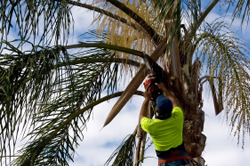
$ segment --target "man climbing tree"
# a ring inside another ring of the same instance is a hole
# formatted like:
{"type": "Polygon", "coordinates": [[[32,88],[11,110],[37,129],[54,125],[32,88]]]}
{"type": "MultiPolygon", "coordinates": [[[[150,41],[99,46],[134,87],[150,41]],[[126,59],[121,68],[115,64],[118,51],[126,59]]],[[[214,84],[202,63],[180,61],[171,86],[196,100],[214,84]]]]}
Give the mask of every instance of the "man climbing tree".
{"type": "Polygon", "coordinates": [[[152,138],[156,151],[159,166],[180,166],[189,165],[191,158],[187,154],[184,147],[182,135],[183,129],[183,124],[184,118],[183,113],[178,100],[165,86],[161,81],[159,84],[155,83],[163,93],[156,97],[155,101],[157,109],[156,119],[152,119],[147,117],[147,112],[149,103],[152,98],[152,91],[151,87],[146,87],[144,94],[145,99],[142,105],[139,118],[142,129],[146,132],[149,133],[152,138]]]}

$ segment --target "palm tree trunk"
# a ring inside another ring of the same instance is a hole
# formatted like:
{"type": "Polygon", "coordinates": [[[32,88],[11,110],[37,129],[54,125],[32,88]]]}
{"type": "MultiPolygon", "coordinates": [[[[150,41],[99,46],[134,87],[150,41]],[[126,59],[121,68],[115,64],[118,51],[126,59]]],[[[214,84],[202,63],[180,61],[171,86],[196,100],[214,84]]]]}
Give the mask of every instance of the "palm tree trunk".
{"type": "Polygon", "coordinates": [[[202,165],[204,165],[204,161],[205,161],[201,156],[202,153],[205,147],[206,137],[204,134],[202,134],[205,119],[204,112],[201,108],[202,108],[202,90],[198,81],[199,79],[199,73],[201,68],[199,60],[197,60],[193,63],[192,67],[190,79],[191,81],[186,95],[187,99],[189,102],[184,109],[185,121],[184,120],[183,133],[183,138],[186,150],[190,157],[194,158],[195,161],[202,165]]]}

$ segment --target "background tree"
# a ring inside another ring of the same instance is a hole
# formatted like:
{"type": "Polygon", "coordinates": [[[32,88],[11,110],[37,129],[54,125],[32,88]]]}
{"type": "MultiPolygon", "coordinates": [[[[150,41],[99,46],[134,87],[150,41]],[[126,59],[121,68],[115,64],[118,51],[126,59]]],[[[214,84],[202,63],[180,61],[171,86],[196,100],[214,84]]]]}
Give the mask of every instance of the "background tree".
{"type": "MultiPolygon", "coordinates": [[[[249,92],[249,67],[248,46],[233,33],[225,22],[218,20],[208,24],[204,20],[208,14],[220,0],[214,0],[202,11],[201,6],[202,1],[179,1],[169,0],[165,2],[160,0],[144,1],[120,1],[116,0],[96,1],[91,4],[78,1],[59,0],[49,1],[1,1],[1,14],[0,19],[2,24],[1,33],[1,85],[0,93],[1,97],[0,125],[1,133],[1,158],[6,158],[7,153],[12,153],[16,142],[17,135],[28,129],[29,142],[19,151],[20,156],[11,164],[16,165],[45,165],[49,163],[53,165],[67,165],[69,160],[73,160],[75,148],[83,138],[82,131],[85,128],[94,106],[115,97],[120,96],[110,113],[104,125],[108,124],[123,107],[133,94],[143,95],[137,89],[147,75],[142,59],[144,53],[149,55],[165,69],[165,83],[181,101],[185,116],[184,133],[184,140],[188,153],[200,163],[204,162],[201,155],[205,145],[206,137],[202,134],[204,119],[202,92],[204,83],[210,84],[216,115],[224,109],[231,119],[231,126],[236,135],[244,141],[246,133],[249,133],[249,92]],[[73,18],[71,12],[71,6],[77,6],[94,11],[98,14],[95,20],[97,24],[97,32],[93,31],[84,34],[86,38],[91,35],[97,38],[91,42],[81,42],[71,45],[67,42],[73,18]],[[131,72],[131,81],[124,92],[117,92],[117,85],[120,80],[119,73],[127,73],[132,70],[138,71],[135,75],[131,72]],[[8,33],[12,27],[16,27],[20,40],[8,41],[8,33]],[[108,96],[101,96],[101,91],[107,91],[108,96]],[[29,51],[22,49],[29,44],[29,51]],[[23,130],[19,128],[24,121],[23,130]]],[[[114,153],[106,164],[113,160],[114,165],[129,165],[133,164],[136,129],[114,153]]],[[[232,4],[236,3],[232,18],[242,17],[242,22],[249,19],[248,11],[250,3],[239,1],[227,1],[222,5],[227,5],[229,10],[232,4]]],[[[135,165],[143,160],[143,152],[145,140],[145,134],[138,132],[139,137],[135,165]]],[[[1,160],[3,164],[7,164],[8,160],[1,160]]]]}

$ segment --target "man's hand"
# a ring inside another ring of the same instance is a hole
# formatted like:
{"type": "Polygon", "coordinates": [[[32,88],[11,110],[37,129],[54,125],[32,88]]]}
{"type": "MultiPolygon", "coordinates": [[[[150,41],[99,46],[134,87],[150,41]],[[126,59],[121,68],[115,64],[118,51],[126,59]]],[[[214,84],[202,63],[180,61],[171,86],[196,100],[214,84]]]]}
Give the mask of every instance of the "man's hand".
{"type": "Polygon", "coordinates": [[[159,88],[160,89],[161,89],[166,97],[172,101],[173,107],[180,107],[179,101],[177,99],[172,93],[168,90],[167,89],[163,82],[159,82],[161,83],[155,83],[159,88]]]}
{"type": "Polygon", "coordinates": [[[155,85],[157,85],[161,91],[162,90],[164,92],[168,91],[166,88],[166,87],[163,82],[159,82],[161,83],[155,83],[155,85]]]}
{"type": "Polygon", "coordinates": [[[144,92],[144,96],[145,100],[150,100],[152,96],[152,94],[150,90],[150,88],[144,92]]]}

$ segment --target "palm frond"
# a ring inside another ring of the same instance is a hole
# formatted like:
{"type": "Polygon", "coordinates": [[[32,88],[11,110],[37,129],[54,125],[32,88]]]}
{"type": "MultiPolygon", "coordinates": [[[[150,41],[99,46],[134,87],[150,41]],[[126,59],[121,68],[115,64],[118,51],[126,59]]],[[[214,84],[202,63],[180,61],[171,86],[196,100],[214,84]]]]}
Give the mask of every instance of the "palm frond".
{"type": "Polygon", "coordinates": [[[241,18],[241,25],[242,23],[242,26],[245,21],[248,25],[248,23],[250,16],[250,12],[249,14],[250,8],[250,0],[245,1],[241,0],[237,1],[238,2],[234,1],[225,1],[225,5],[227,5],[227,12],[232,8],[230,7],[234,8],[233,10],[232,19],[233,17],[232,21],[233,21],[238,18],[241,18]]]}
{"type": "Polygon", "coordinates": [[[37,37],[40,37],[40,42],[42,41],[47,44],[51,43],[54,38],[57,45],[60,41],[65,44],[67,38],[69,34],[70,27],[72,22],[72,17],[70,9],[70,6],[67,5],[67,0],[55,1],[48,1],[50,0],[42,1],[26,1],[22,0],[12,1],[5,0],[0,2],[0,9],[1,13],[0,17],[1,23],[1,39],[6,38],[9,33],[10,29],[16,26],[18,30],[18,33],[21,39],[28,39],[33,36],[34,42],[37,37]],[[39,26],[42,21],[43,23],[43,27],[39,26]]]}
{"type": "MultiPolygon", "coordinates": [[[[68,60],[66,61],[53,62],[54,68],[48,65],[46,72],[50,74],[50,78],[54,78],[54,82],[46,82],[48,83],[47,87],[40,86],[46,91],[46,87],[49,91],[44,99],[39,101],[41,95],[33,95],[43,90],[39,89],[32,90],[29,85],[28,87],[30,88],[25,97],[30,94],[33,97],[29,98],[24,101],[32,104],[31,100],[36,103],[30,106],[28,112],[26,113],[31,119],[32,127],[30,128],[28,137],[30,140],[21,151],[21,156],[15,160],[13,164],[20,165],[25,165],[29,164],[42,165],[46,163],[65,164],[69,160],[73,160],[75,148],[79,140],[83,139],[82,131],[85,127],[93,107],[101,102],[117,96],[121,95],[121,92],[115,93],[117,85],[119,72],[119,64],[130,62],[133,66],[136,62],[113,58],[116,55],[105,49],[99,49],[95,48],[68,55],[68,60]],[[112,94],[101,99],[101,94],[103,90],[107,91],[107,94],[112,94]],[[59,72],[52,72],[56,70],[59,72]],[[33,96],[29,93],[32,92],[33,96]]],[[[37,70],[31,70],[30,73],[34,75],[36,73],[42,75],[42,73],[37,73],[37,70]]],[[[29,81],[36,81],[37,77],[31,77],[29,81]]],[[[66,47],[60,47],[59,52],[65,50],[66,47]]],[[[43,77],[43,81],[49,81],[47,77],[43,77]]],[[[41,61],[41,63],[36,62],[41,66],[45,65],[41,61]]],[[[142,92],[137,92],[137,94],[142,95],[142,92]]],[[[50,56],[50,54],[43,54],[46,58],[46,55],[50,56]]],[[[46,64],[49,62],[45,61],[43,62],[46,64]]],[[[29,121],[29,119],[25,119],[25,121],[29,121]]],[[[4,141],[9,139],[5,138],[4,141]]],[[[61,59],[61,57],[56,59],[61,59]]]]}
{"type": "Polygon", "coordinates": [[[108,166],[113,160],[112,166],[118,166],[116,165],[123,166],[129,166],[133,165],[134,161],[133,156],[134,158],[134,154],[136,139],[135,140],[136,135],[137,127],[134,132],[126,137],[118,148],[117,148],[106,162],[104,165],[104,166],[108,166]]]}
{"type": "Polygon", "coordinates": [[[36,108],[40,108],[37,102],[46,102],[52,94],[53,87],[57,87],[56,82],[60,81],[64,77],[70,75],[70,70],[66,71],[64,76],[60,75],[60,71],[56,67],[59,61],[62,62],[66,62],[68,59],[67,54],[62,53],[62,48],[47,49],[36,47],[32,47],[32,50],[28,52],[23,52],[17,48],[16,48],[9,42],[4,42],[7,46],[3,49],[8,50],[12,50],[11,54],[0,54],[0,61],[1,74],[0,83],[1,87],[0,94],[0,99],[1,105],[0,118],[1,126],[0,124],[1,136],[1,154],[3,155],[7,153],[7,147],[14,146],[16,141],[16,137],[21,129],[17,127],[22,121],[25,122],[29,121],[37,112],[36,108]]]}
{"type": "MultiPolygon", "coordinates": [[[[4,42],[7,46],[4,50],[13,51],[9,54],[1,54],[1,91],[0,89],[1,99],[1,156],[6,156],[8,152],[9,147],[14,147],[17,137],[20,131],[16,126],[24,121],[23,131],[28,127],[29,123],[33,123],[34,127],[39,122],[35,119],[42,114],[37,110],[43,110],[46,108],[50,111],[57,108],[53,108],[43,107],[50,104],[53,107],[53,103],[59,105],[63,103],[77,110],[87,105],[86,101],[90,102],[94,101],[100,97],[100,92],[105,89],[108,94],[113,93],[116,89],[118,78],[119,65],[124,63],[138,68],[141,65],[136,61],[119,58],[115,58],[115,54],[111,54],[107,48],[103,48],[98,50],[94,49],[90,49],[69,55],[65,49],[76,48],[69,46],[65,47],[45,48],[32,45],[32,51],[23,52],[8,42],[4,42]],[[112,72],[105,74],[106,70],[112,72]],[[56,97],[58,98],[58,101],[54,101],[56,97]],[[66,91],[62,91],[65,87],[66,91]],[[82,104],[75,104],[78,102],[82,104]]],[[[95,43],[80,43],[80,48],[85,47],[97,47],[103,43],[95,43]]],[[[56,114],[47,114],[50,119],[56,114]]],[[[64,109],[68,110],[69,108],[60,108],[58,114],[64,109]]],[[[67,116],[60,113],[59,118],[64,119],[60,116],[67,116]]],[[[122,51],[119,46],[117,50],[122,51]]],[[[116,47],[107,47],[110,49],[116,47]]],[[[81,120],[85,123],[87,120],[81,120]]]]}
{"type": "MultiPolygon", "coordinates": [[[[147,24],[148,18],[144,19],[145,17],[146,16],[142,17],[142,12],[139,16],[137,13],[139,10],[135,12],[128,7],[127,6],[131,3],[128,1],[127,0],[126,5],[123,3],[117,0],[106,0],[110,3],[119,9],[127,15],[138,23],[139,23],[141,27],[145,30],[156,44],[158,44],[160,41],[160,36],[155,32],[154,28],[151,27],[151,24],[147,24]]],[[[142,1],[138,3],[138,6],[135,6],[135,2],[136,3],[134,0],[132,7],[132,9],[136,7],[142,6],[143,10],[143,14],[146,14],[146,10],[144,10],[149,8],[147,7],[151,4],[150,3],[146,4],[146,3],[142,1]]]]}
{"type": "Polygon", "coordinates": [[[243,139],[243,144],[244,142],[245,131],[249,131],[249,127],[250,114],[249,110],[247,106],[250,102],[249,98],[246,97],[250,95],[249,85],[250,79],[250,73],[249,75],[250,67],[249,51],[249,46],[245,43],[231,31],[227,28],[230,26],[224,22],[216,21],[206,25],[204,33],[201,33],[197,41],[199,44],[198,49],[199,47],[198,55],[202,60],[206,69],[206,71],[211,78],[215,78],[214,83],[218,93],[220,90],[223,96],[227,96],[223,100],[225,107],[227,116],[231,114],[231,124],[232,130],[235,130],[235,135],[237,135],[239,139],[242,132],[243,139]]]}
{"type": "MultiPolygon", "coordinates": [[[[165,24],[159,24],[159,22],[152,24],[153,21],[152,18],[156,18],[155,14],[146,3],[133,1],[134,2],[127,1],[123,3],[116,0],[109,3],[104,3],[101,1],[95,1],[96,4],[105,8],[105,10],[110,12],[121,17],[135,25],[137,28],[132,27],[126,24],[121,23],[120,20],[118,20],[111,18],[106,15],[101,15],[103,14],[98,15],[97,19],[95,20],[98,26],[97,32],[101,34],[107,29],[107,33],[106,42],[115,45],[122,46],[146,52],[146,53],[151,54],[155,47],[162,37],[157,37],[158,35],[157,31],[155,27],[150,27],[149,25],[155,26],[157,27],[162,26],[163,29],[165,24]],[[153,41],[150,39],[154,39],[157,38],[157,41],[153,41]],[[147,35],[145,37],[145,31],[147,35]],[[133,16],[129,15],[132,13],[133,16]]],[[[125,54],[119,54],[120,57],[127,58],[133,55],[125,54]]]]}

